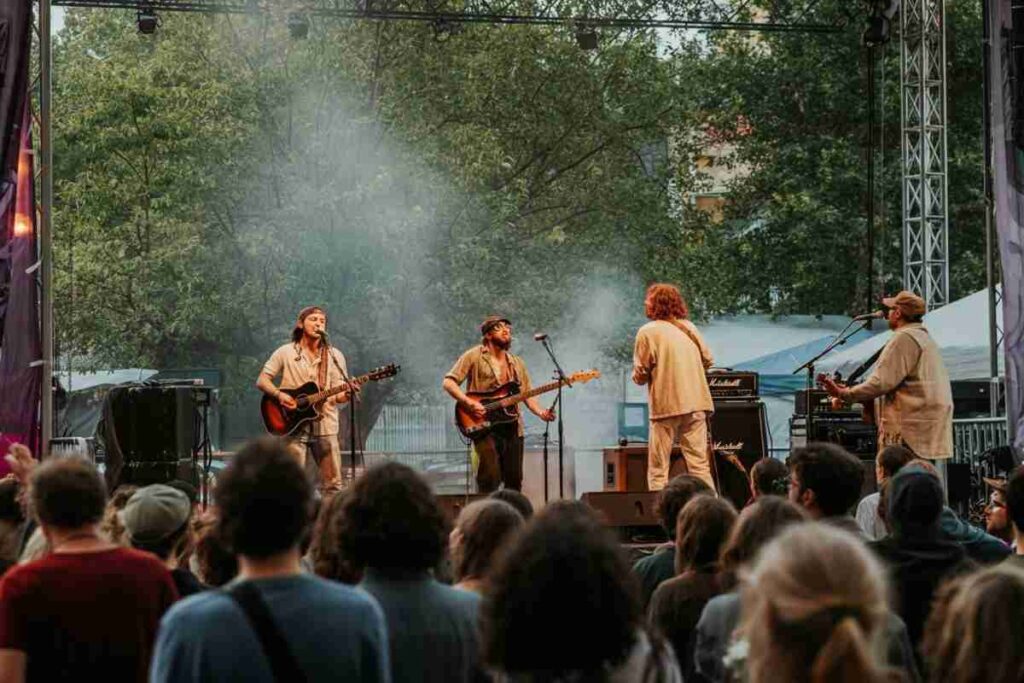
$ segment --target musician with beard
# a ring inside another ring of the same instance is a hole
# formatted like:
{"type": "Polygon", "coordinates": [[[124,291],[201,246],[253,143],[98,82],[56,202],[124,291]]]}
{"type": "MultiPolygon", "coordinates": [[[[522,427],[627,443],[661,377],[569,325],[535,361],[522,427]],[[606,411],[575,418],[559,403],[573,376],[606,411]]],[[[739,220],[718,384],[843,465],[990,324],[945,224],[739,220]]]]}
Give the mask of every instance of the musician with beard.
{"type": "MultiPolygon", "coordinates": [[[[292,332],[292,341],[276,349],[264,366],[255,385],[287,410],[296,410],[296,400],[281,389],[295,389],[312,380],[322,390],[340,385],[348,375],[346,360],[340,350],[326,343],[326,313],[319,307],[312,306],[301,309],[292,332]],[[274,380],[281,376],[280,386],[275,386],[274,380]]],[[[349,401],[350,391],[345,391],[324,399],[320,419],[305,424],[287,437],[287,447],[300,465],[305,466],[307,454],[311,454],[318,465],[320,476],[320,491],[325,494],[341,490],[341,470],[338,405],[349,401]]]]}
{"type": "MultiPolygon", "coordinates": [[[[494,391],[510,382],[515,382],[522,393],[531,390],[530,377],[521,358],[509,352],[512,340],[512,323],[502,316],[490,316],[484,320],[480,327],[482,342],[463,353],[446,375],[442,385],[444,390],[475,417],[483,418],[487,411],[481,402],[468,396],[459,386],[466,381],[468,393],[486,393],[494,391]]],[[[478,455],[477,482],[479,492],[488,493],[496,490],[502,482],[506,489],[520,490],[522,482],[523,436],[522,416],[514,421],[493,426],[485,436],[474,443],[478,455]]],[[[525,400],[528,409],[544,421],[555,420],[555,411],[542,408],[535,397],[525,400]]]]}

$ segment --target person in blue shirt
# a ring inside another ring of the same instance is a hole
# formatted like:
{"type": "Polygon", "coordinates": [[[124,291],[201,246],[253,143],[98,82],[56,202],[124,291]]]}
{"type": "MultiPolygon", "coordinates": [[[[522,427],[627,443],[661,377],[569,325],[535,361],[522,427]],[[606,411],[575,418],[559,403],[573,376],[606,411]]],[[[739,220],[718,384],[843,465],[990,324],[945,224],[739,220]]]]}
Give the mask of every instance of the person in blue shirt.
{"type": "Polygon", "coordinates": [[[193,682],[200,681],[272,683],[279,678],[280,662],[286,659],[298,677],[310,683],[332,681],[387,682],[391,680],[386,626],[383,613],[376,601],[364,591],[303,573],[300,566],[300,543],[310,523],[313,507],[313,486],[280,439],[265,438],[246,445],[219,478],[215,494],[219,532],[238,556],[240,575],[223,590],[203,592],[176,604],[161,621],[150,674],[151,683],[193,682]],[[266,616],[279,648],[267,647],[266,630],[257,630],[252,612],[266,616]]]}

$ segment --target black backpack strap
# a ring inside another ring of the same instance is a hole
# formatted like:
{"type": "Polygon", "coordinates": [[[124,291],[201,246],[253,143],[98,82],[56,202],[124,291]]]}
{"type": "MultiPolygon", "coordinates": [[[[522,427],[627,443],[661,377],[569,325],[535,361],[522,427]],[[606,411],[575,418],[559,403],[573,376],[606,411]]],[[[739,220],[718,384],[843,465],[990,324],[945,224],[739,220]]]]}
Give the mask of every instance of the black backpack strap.
{"type": "Polygon", "coordinates": [[[274,680],[280,683],[305,683],[306,677],[290,649],[286,641],[274,622],[268,607],[252,581],[241,581],[225,591],[235,601],[245,614],[260,642],[264,653],[269,660],[274,680]]]}

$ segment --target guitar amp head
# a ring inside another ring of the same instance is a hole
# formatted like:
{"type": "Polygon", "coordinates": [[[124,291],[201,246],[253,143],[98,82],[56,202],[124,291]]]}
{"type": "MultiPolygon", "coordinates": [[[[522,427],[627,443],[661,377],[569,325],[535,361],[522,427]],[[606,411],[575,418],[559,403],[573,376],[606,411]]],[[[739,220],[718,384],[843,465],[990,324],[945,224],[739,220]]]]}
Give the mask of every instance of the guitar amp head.
{"type": "Polygon", "coordinates": [[[705,374],[712,399],[752,399],[759,397],[759,374],[755,372],[733,371],[718,371],[705,374]]]}

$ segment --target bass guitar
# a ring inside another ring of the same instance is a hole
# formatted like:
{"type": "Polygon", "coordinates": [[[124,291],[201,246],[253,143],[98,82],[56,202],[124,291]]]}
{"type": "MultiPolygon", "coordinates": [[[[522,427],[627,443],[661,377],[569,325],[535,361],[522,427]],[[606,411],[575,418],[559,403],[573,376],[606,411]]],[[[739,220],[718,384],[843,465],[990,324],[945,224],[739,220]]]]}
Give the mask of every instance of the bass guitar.
{"type": "MultiPolygon", "coordinates": [[[[297,405],[294,410],[287,409],[274,398],[265,394],[262,398],[260,408],[262,420],[267,431],[274,436],[288,436],[307,423],[321,419],[323,404],[326,399],[350,388],[350,383],[344,382],[334,387],[321,391],[315,381],[310,381],[295,389],[281,389],[280,391],[294,398],[297,405]]],[[[360,385],[372,381],[377,381],[396,376],[400,370],[400,366],[393,363],[376,368],[365,374],[351,380],[351,384],[360,385]]]]}
{"type": "Polygon", "coordinates": [[[455,424],[463,436],[474,441],[484,438],[494,426],[516,422],[518,418],[517,404],[535,396],[555,390],[561,385],[573,385],[577,383],[585,383],[601,376],[600,370],[593,369],[574,373],[563,380],[557,380],[520,393],[518,383],[510,382],[490,392],[467,392],[467,397],[481,402],[487,411],[484,416],[478,417],[460,404],[456,403],[455,424]]]}

